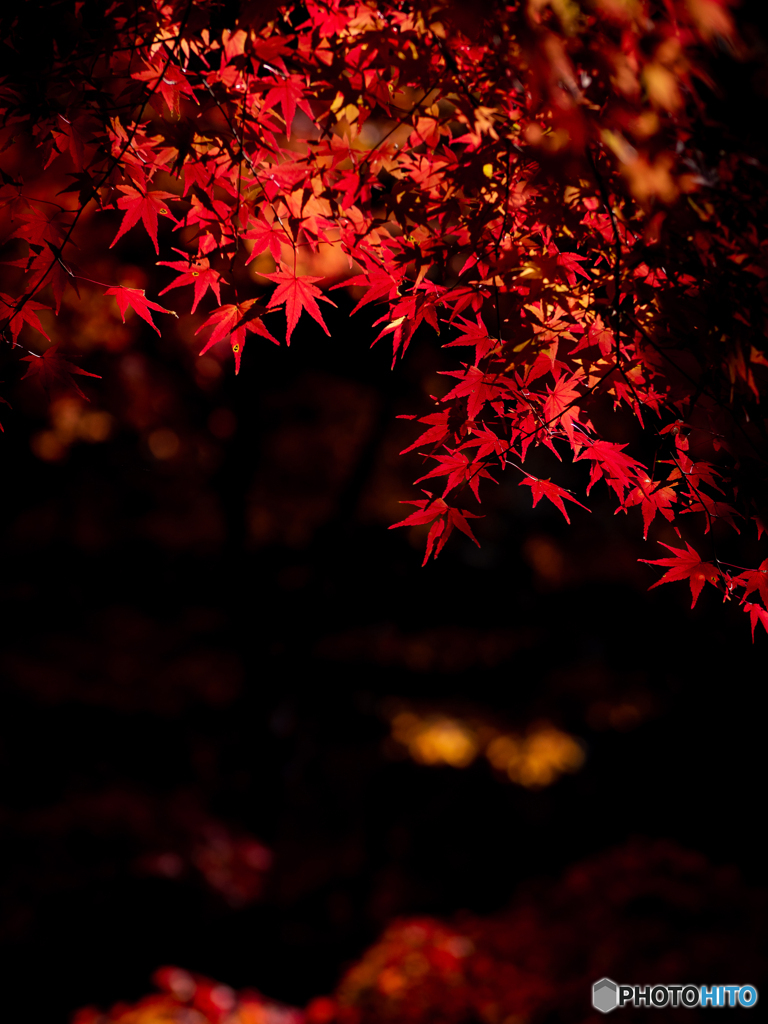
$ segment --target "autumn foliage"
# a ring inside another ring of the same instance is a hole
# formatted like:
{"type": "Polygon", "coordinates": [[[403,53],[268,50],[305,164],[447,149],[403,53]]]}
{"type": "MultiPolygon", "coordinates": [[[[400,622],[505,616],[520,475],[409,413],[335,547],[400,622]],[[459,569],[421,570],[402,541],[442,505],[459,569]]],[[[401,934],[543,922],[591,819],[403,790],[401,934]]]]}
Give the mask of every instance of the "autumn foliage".
{"type": "MultiPolygon", "coordinates": [[[[595,1021],[596,1015],[586,1016],[584,993],[600,974],[641,980],[650,974],[671,984],[683,975],[694,977],[725,971],[759,971],[756,949],[763,936],[760,913],[764,900],[725,871],[715,869],[702,857],[668,842],[635,842],[573,866],[561,880],[521,892],[510,908],[490,917],[467,915],[451,923],[426,916],[396,920],[343,976],[334,994],[313,998],[304,1009],[282,1005],[255,991],[236,992],[227,986],[177,968],[165,967],[154,974],[159,992],[130,1005],[119,1004],[106,1014],[88,1007],[75,1015],[73,1024],[253,1024],[371,1024],[480,1021],[490,1024],[512,1020],[538,1021],[595,1021]]],[[[671,1019],[691,1019],[691,1010],[671,1011],[671,1019]]],[[[630,1020],[642,1020],[642,1014],[629,1008],[630,1020]]]]}
{"type": "Polygon", "coordinates": [[[424,454],[423,493],[401,525],[428,527],[425,560],[440,553],[455,528],[471,538],[483,491],[505,471],[567,517],[585,506],[596,484],[670,554],[648,561],[667,570],[658,582],[689,581],[694,605],[706,583],[740,603],[755,625],[768,625],[768,563],[755,554],[765,517],[766,286],[765,181],[755,145],[726,128],[716,78],[724,66],[749,58],[726,0],[532,0],[479,4],[316,0],[295,4],[117,0],[109,5],[63,0],[44,8],[30,2],[3,16],[3,79],[0,85],[0,229],[5,263],[0,308],[2,335],[50,392],[89,372],[65,357],[66,346],[44,348],[56,315],[96,292],[113,299],[123,321],[132,311],[159,333],[168,316],[194,317],[202,353],[228,343],[236,372],[258,373],[259,344],[288,344],[304,313],[328,333],[322,310],[336,288],[350,290],[358,310],[374,306],[379,344],[391,344],[394,361],[433,338],[446,350],[445,391],[411,417],[421,425],[409,449],[424,454]],[[162,268],[146,290],[123,278],[108,250],[137,245],[162,268]],[[110,247],[94,255],[89,236],[113,224],[110,247]],[[582,490],[565,486],[563,459],[572,462],[582,490]]]}

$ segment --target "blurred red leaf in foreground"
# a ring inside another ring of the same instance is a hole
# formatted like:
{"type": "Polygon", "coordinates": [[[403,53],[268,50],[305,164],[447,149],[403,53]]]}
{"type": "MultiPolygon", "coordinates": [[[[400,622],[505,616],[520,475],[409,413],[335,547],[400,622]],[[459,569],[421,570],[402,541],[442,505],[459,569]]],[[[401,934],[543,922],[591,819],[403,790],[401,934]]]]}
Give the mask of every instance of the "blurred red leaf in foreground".
{"type": "MultiPolygon", "coordinates": [[[[492,917],[461,916],[451,924],[427,916],[398,921],[346,972],[333,996],[314,998],[304,1010],[282,1006],[255,992],[239,992],[176,968],[164,968],[154,977],[163,994],[148,997],[133,1006],[119,1005],[106,1014],[88,1008],[77,1013],[73,1024],[161,1024],[187,1021],[191,1010],[197,1011],[200,1024],[332,1024],[425,1024],[436,1021],[452,1024],[473,1020],[501,1024],[505,1021],[585,1020],[592,983],[604,975],[629,983],[679,983],[681,977],[710,982],[727,977],[743,978],[758,986],[765,969],[760,950],[766,942],[766,893],[748,890],[731,870],[713,867],[705,858],[665,841],[637,841],[572,867],[560,881],[536,884],[521,893],[510,909],[492,917]]],[[[628,1019],[639,1019],[630,1008],[628,1019]]],[[[692,1011],[680,1010],[686,1020],[692,1011]]]]}

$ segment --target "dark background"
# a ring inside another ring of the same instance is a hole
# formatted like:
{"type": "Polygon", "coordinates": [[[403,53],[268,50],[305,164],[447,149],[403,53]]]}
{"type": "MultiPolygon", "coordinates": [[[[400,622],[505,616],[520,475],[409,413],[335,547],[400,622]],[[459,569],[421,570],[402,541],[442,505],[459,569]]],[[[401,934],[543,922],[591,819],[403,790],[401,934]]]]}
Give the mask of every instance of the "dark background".
{"type": "MultiPolygon", "coordinates": [[[[429,394],[446,389],[437,352],[422,341],[393,372],[384,342],[370,351],[370,328],[363,315],[349,321],[350,299],[337,292],[340,309],[327,311],[332,342],[310,323],[288,351],[251,339],[239,378],[211,363],[203,376],[193,356],[152,335],[120,354],[94,351],[86,365],[105,379],[85,382],[92,404],[112,416],[111,436],[101,444],[74,440],[58,460],[35,456],[51,418],[43,394],[14,381],[12,360],[4,368],[17,409],[4,415],[2,531],[3,712],[0,727],[0,791],[3,999],[7,1018],[59,1024],[78,1006],[135,999],[149,989],[152,970],[168,962],[296,1004],[333,989],[342,971],[398,915],[497,911],[531,877],[555,877],[576,861],[637,836],[670,838],[722,865],[735,865],[748,885],[764,883],[765,635],[751,645],[747,617],[708,587],[693,613],[683,584],[646,592],[658,572],[635,561],[666,553],[640,537],[640,517],[615,517],[598,496],[592,514],[573,507],[571,528],[552,508],[530,509],[530,494],[510,477],[489,486],[477,529],[482,549],[456,535],[436,562],[420,568],[425,531],[389,530],[422,462],[396,454],[417,435],[397,414],[430,411],[429,394]],[[481,717],[504,730],[546,720],[583,739],[589,751],[584,769],[536,792],[499,779],[482,759],[463,770],[414,764],[387,741],[393,697],[426,711],[481,717]],[[208,821],[263,842],[275,855],[261,892],[237,904],[191,869],[165,879],[146,869],[148,855],[172,848],[183,862],[193,833],[208,821]],[[157,430],[174,433],[175,454],[162,453],[157,430]]],[[[565,486],[584,481],[551,464],[565,486]]]]}

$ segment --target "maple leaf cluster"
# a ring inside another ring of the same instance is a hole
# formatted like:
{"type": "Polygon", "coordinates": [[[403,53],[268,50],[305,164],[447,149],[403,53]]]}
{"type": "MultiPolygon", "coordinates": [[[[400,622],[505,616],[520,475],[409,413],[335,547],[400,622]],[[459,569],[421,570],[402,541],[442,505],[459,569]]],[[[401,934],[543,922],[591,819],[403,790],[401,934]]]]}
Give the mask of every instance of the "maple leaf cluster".
{"type": "MultiPolygon", "coordinates": [[[[400,359],[417,333],[469,352],[421,422],[427,427],[413,444],[430,466],[420,478],[432,487],[398,526],[429,527],[425,560],[439,554],[456,528],[475,541],[468,504],[503,470],[516,474],[536,505],[544,498],[563,514],[583,504],[566,486],[534,470],[540,452],[588,469],[584,497],[600,482],[620,511],[640,510],[644,536],[660,527],[672,556],[651,562],[667,569],[659,582],[689,580],[694,602],[708,582],[768,629],[768,560],[753,568],[726,563],[716,549],[728,530],[763,529],[765,430],[766,205],[762,166],[708,110],[717,51],[748,57],[726,0],[592,0],[498,0],[475,11],[450,3],[313,0],[281,7],[247,2],[221,7],[213,2],[118,0],[109,6],[61,1],[55,8],[50,46],[30,69],[25,62],[41,8],[32,3],[3,26],[7,73],[0,87],[2,171],[0,227],[10,253],[7,289],[0,295],[0,332],[20,350],[45,333],[39,313],[57,310],[83,279],[114,297],[123,320],[129,308],[159,332],[155,317],[173,313],[133,286],[84,278],[76,265],[78,241],[106,210],[119,217],[111,246],[145,235],[156,257],[168,246],[180,258],[157,260],[176,275],[161,292],[185,295],[190,316],[205,307],[202,352],[228,342],[238,373],[249,334],[287,345],[305,312],[329,334],[321,306],[331,286],[357,289],[356,311],[376,303],[380,333],[400,359]]],[[[36,373],[50,386],[84,372],[49,348],[36,373]]]]}

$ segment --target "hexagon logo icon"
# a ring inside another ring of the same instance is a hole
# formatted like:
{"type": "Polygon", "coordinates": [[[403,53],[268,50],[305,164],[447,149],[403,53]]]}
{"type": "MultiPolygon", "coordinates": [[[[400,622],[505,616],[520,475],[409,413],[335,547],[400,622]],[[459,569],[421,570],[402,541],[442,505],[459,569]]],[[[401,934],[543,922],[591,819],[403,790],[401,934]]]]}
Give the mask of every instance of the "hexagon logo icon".
{"type": "Polygon", "coordinates": [[[592,1000],[592,1004],[594,1008],[603,1013],[609,1013],[617,1007],[618,1003],[618,986],[611,979],[603,978],[593,984],[592,1000]]]}

